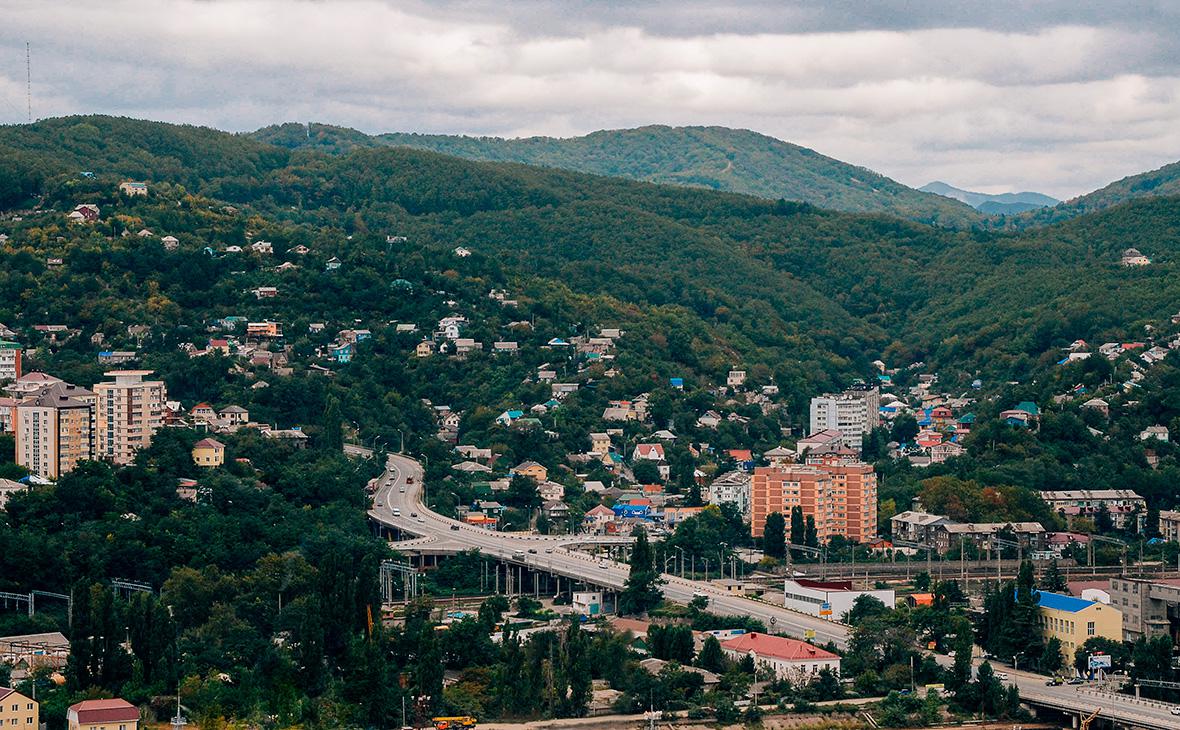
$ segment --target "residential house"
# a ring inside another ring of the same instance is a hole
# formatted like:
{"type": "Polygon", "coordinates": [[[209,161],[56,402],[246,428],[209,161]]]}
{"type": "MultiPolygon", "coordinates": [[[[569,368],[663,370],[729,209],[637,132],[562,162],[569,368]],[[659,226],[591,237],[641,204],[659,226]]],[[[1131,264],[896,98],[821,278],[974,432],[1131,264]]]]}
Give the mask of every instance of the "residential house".
{"type": "Polygon", "coordinates": [[[705,428],[712,429],[717,427],[722,422],[723,418],[721,414],[714,410],[709,410],[698,418],[696,424],[698,428],[705,428]]]}
{"type": "Polygon", "coordinates": [[[139,710],[135,706],[120,698],[110,699],[85,700],[70,706],[67,711],[67,730],[138,730],[140,718],[139,710]]]}
{"type": "Polygon", "coordinates": [[[1064,516],[1072,527],[1072,521],[1078,517],[1093,519],[1104,507],[1110,517],[1113,525],[1118,529],[1127,529],[1135,524],[1136,529],[1142,529],[1147,509],[1146,500],[1132,490],[1118,489],[1107,490],[1074,490],[1042,491],[1040,495],[1053,511],[1064,516]]]}
{"type": "Polygon", "coordinates": [[[453,254],[460,258],[465,258],[471,256],[472,252],[468,249],[464,247],[460,246],[453,249],[453,254]]]}
{"type": "Polygon", "coordinates": [[[749,517],[750,513],[752,476],[747,472],[735,470],[725,473],[718,477],[709,485],[707,493],[707,501],[713,505],[731,504],[735,506],[743,517],[749,517]]]}
{"type": "Polygon", "coordinates": [[[519,464],[510,470],[510,476],[514,476],[518,475],[530,477],[540,484],[548,479],[548,471],[546,467],[534,461],[526,461],[519,464]]]}
{"type": "Polygon", "coordinates": [[[0,687],[0,726],[7,728],[15,728],[35,730],[39,730],[40,726],[39,703],[31,698],[11,688],[0,687]]]}
{"type": "Polygon", "coordinates": [[[564,499],[565,495],[565,490],[564,486],[556,482],[545,480],[538,483],[538,492],[543,502],[550,502],[564,499]]]}
{"type": "Polygon", "coordinates": [[[772,673],[775,679],[787,680],[796,686],[807,684],[825,668],[838,676],[840,668],[840,659],[838,655],[805,642],[793,639],[754,632],[737,635],[721,643],[722,651],[733,660],[740,661],[748,656],[753,658],[755,665],[772,673]]]}
{"type": "Polygon", "coordinates": [[[785,446],[779,446],[766,451],[763,455],[768,461],[771,466],[782,466],[796,462],[797,455],[795,451],[785,446]]]}
{"type": "Polygon", "coordinates": [[[118,190],[120,194],[131,197],[142,196],[147,196],[148,192],[148,187],[145,182],[129,181],[125,181],[120,183],[118,190]]]}
{"type": "Polygon", "coordinates": [[[299,244],[289,249],[289,252],[302,256],[307,254],[312,250],[304,244],[299,244]]]}
{"type": "Polygon", "coordinates": [[[1128,267],[1132,267],[1145,266],[1150,264],[1151,260],[1137,249],[1132,247],[1124,250],[1121,256],[1121,265],[1128,267]]]}
{"type": "Polygon", "coordinates": [[[1104,418],[1109,417],[1110,411],[1110,404],[1104,399],[1095,397],[1084,402],[1081,407],[1084,408],[1094,410],[1101,414],[1104,418]]]}
{"type": "Polygon", "coordinates": [[[508,427],[512,425],[517,421],[523,417],[524,413],[522,410],[513,409],[502,412],[495,420],[497,424],[504,427],[508,427]]]}
{"type": "Polygon", "coordinates": [[[100,216],[100,211],[98,206],[93,204],[81,204],[76,206],[73,210],[67,217],[71,223],[93,223],[98,221],[100,216]]]}
{"type": "Polygon", "coordinates": [[[941,525],[954,522],[945,516],[920,511],[911,510],[894,515],[891,519],[891,533],[896,539],[917,544],[930,545],[934,543],[936,528],[941,525]]]}
{"type": "Polygon", "coordinates": [[[841,448],[844,442],[844,436],[842,432],[836,429],[825,429],[814,433],[796,442],[796,449],[800,455],[813,452],[825,452],[841,448]]]}
{"type": "Polygon", "coordinates": [[[422,358],[431,356],[433,353],[433,343],[428,340],[424,340],[419,342],[415,349],[415,353],[416,357],[422,358]]]}
{"type": "Polygon", "coordinates": [[[276,440],[288,444],[294,448],[299,449],[306,448],[308,437],[298,426],[290,429],[278,429],[263,427],[262,432],[264,437],[276,440]]]}
{"type": "Polygon", "coordinates": [[[248,322],[246,326],[246,334],[248,338],[280,338],[283,336],[282,323],[266,320],[259,322],[248,322]]]}
{"type": "Polygon", "coordinates": [[[179,240],[173,236],[169,235],[160,239],[163,246],[166,251],[176,251],[179,247],[179,240]]]}
{"type": "Polygon", "coordinates": [[[249,247],[253,252],[264,255],[268,255],[273,254],[273,246],[272,242],[259,240],[252,243],[249,247]]]}
{"type": "Polygon", "coordinates": [[[732,370],[728,373],[726,383],[728,387],[735,388],[742,387],[745,383],[747,375],[745,370],[732,370]]]}
{"type": "Polygon", "coordinates": [[[609,434],[602,432],[590,433],[591,447],[590,452],[601,455],[605,455],[611,452],[612,444],[609,434]]]}
{"type": "Polygon", "coordinates": [[[325,271],[333,271],[337,270],[341,268],[342,264],[341,260],[337,257],[333,256],[325,262],[325,271]]]}
{"type": "Polygon", "coordinates": [[[546,500],[542,506],[542,510],[548,519],[552,521],[568,519],[570,511],[569,507],[563,502],[559,500],[546,500]]]}
{"type": "Polygon", "coordinates": [[[597,505],[585,513],[583,520],[583,529],[588,532],[599,533],[604,531],[608,523],[612,522],[615,518],[614,512],[610,509],[602,505],[597,505]]]}
{"type": "Polygon", "coordinates": [[[499,354],[515,354],[519,352],[519,347],[517,342],[513,341],[497,341],[493,343],[493,352],[499,354]]]}
{"type": "Polygon", "coordinates": [[[1139,438],[1144,441],[1154,439],[1165,443],[1169,441],[1170,436],[1168,428],[1162,425],[1154,425],[1148,427],[1139,433],[1139,438]]]}
{"type": "Polygon", "coordinates": [[[192,457],[195,464],[200,467],[211,468],[223,466],[225,457],[225,445],[211,438],[206,438],[197,442],[192,449],[192,457]]]}
{"type": "Polygon", "coordinates": [[[236,405],[231,405],[221,410],[218,415],[221,421],[226,425],[232,427],[242,426],[249,422],[249,413],[247,409],[236,405]]]}
{"type": "Polygon", "coordinates": [[[1171,542],[1180,542],[1180,511],[1166,510],[1160,510],[1159,515],[1159,531],[1164,540],[1171,542]]]}
{"type": "Polygon", "coordinates": [[[632,455],[632,461],[637,462],[643,460],[658,462],[665,462],[665,454],[663,444],[656,444],[637,444],[632,455]]]}
{"type": "Polygon", "coordinates": [[[984,549],[989,551],[997,547],[994,538],[1013,540],[1026,550],[1037,550],[1043,548],[1046,535],[1044,527],[1038,522],[1009,522],[963,523],[948,521],[935,526],[933,545],[940,554],[973,542],[977,548],[984,549]]]}
{"type": "Polygon", "coordinates": [[[269,286],[263,286],[251,290],[257,299],[275,298],[278,294],[278,290],[277,287],[269,286]]]}

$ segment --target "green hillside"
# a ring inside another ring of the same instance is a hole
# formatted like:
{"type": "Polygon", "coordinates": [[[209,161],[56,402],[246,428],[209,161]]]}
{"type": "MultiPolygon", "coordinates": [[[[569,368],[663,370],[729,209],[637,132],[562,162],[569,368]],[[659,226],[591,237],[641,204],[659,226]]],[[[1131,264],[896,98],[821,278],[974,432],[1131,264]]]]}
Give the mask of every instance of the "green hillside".
{"type": "MultiPolygon", "coordinates": [[[[795,386],[797,398],[857,374],[868,375],[867,363],[885,353],[894,365],[923,359],[969,379],[979,372],[997,380],[1027,377],[1055,348],[1074,340],[1135,335],[1143,325],[1175,311],[1178,205],[1171,197],[1145,201],[1023,233],[955,232],[879,215],[851,214],[703,189],[647,184],[544,167],[474,162],[421,150],[370,146],[360,137],[352,151],[287,150],[246,136],[105,117],[84,117],[0,129],[0,151],[27,188],[7,195],[41,194],[43,207],[64,210],[81,201],[111,201],[114,183],[128,175],[241,208],[243,215],[198,230],[197,239],[215,248],[267,229],[249,215],[280,228],[273,240],[312,237],[336,256],[385,261],[381,270],[389,277],[422,254],[441,258],[459,276],[567,290],[593,306],[629,309],[633,321],[674,316],[687,339],[705,344],[671,350],[669,364],[651,352],[653,373],[681,368],[715,377],[737,357],[765,364],[795,386]],[[1118,252],[1134,245],[1156,262],[1143,270],[1119,267],[1118,252]],[[383,239],[392,231],[412,242],[390,248],[383,239]],[[467,260],[447,256],[458,245],[474,252],[467,260]]],[[[355,295],[309,289],[286,316],[379,315],[385,305],[366,280],[355,295]]],[[[12,306],[0,310],[0,322],[20,314],[12,306]]],[[[19,290],[4,301],[20,302],[19,290]]]]}
{"type": "Polygon", "coordinates": [[[811,150],[754,132],[720,127],[678,127],[656,126],[596,132],[585,136],[565,139],[546,137],[513,139],[396,133],[368,137],[354,130],[315,124],[309,126],[290,124],[265,128],[253,134],[258,139],[290,148],[305,147],[335,153],[379,145],[400,146],[430,150],[474,160],[514,162],[560,168],[666,184],[699,187],[809,203],[820,207],[851,212],[886,212],[909,219],[955,227],[967,226],[980,218],[969,206],[938,196],[922,193],[867,169],[844,163],[811,150]]]}
{"type": "Polygon", "coordinates": [[[1010,217],[1006,222],[1020,228],[1040,226],[1107,209],[1131,201],[1148,198],[1180,195],[1180,162],[1175,162],[1151,171],[1129,176],[1109,184],[1095,191],[1063,202],[1055,206],[1041,209],[1010,217]]]}

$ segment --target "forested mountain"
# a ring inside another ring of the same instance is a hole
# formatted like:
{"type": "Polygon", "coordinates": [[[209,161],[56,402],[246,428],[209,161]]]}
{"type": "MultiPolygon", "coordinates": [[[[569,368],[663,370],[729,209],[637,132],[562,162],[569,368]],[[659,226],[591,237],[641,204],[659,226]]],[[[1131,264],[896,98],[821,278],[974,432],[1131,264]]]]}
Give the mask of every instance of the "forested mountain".
{"type": "Polygon", "coordinates": [[[1129,176],[1090,193],[1063,202],[1053,207],[1026,213],[1017,219],[1018,226],[1027,227],[1043,225],[1106,209],[1137,199],[1180,195],[1180,162],[1175,162],[1151,171],[1129,176]]]}
{"type": "Polygon", "coordinates": [[[367,136],[355,130],[323,125],[286,124],[259,129],[253,136],[263,141],[290,148],[307,147],[340,154],[361,147],[386,145],[430,150],[474,160],[517,162],[655,182],[750,194],[765,198],[804,202],[828,209],[858,212],[884,212],[913,220],[955,227],[969,225],[979,217],[966,206],[917,191],[862,167],[850,165],[808,149],[751,131],[716,127],[682,127],[650,126],[633,129],[602,131],[575,138],[536,137],[521,139],[395,133],[367,136]]]}
{"type": "MultiPolygon", "coordinates": [[[[273,240],[314,239],[334,255],[383,264],[378,272],[366,263],[365,276],[391,276],[428,251],[436,257],[462,245],[472,256],[447,262],[459,276],[563,288],[634,316],[680,317],[682,325],[663,333],[710,345],[672,348],[664,371],[687,366],[717,376],[737,355],[773,366],[784,381],[797,383],[799,397],[859,372],[882,352],[900,361],[929,360],[938,366],[1005,379],[1024,377],[1043,355],[1073,339],[1130,336],[1144,323],[1166,317],[1175,310],[1178,205],[1170,198],[1152,199],[1026,233],[954,232],[877,215],[858,215],[693,188],[648,185],[615,178],[505,163],[479,163],[406,148],[365,148],[331,156],[309,149],[290,150],[213,130],[86,116],[0,129],[0,158],[13,168],[7,204],[33,193],[45,194],[44,206],[66,211],[78,202],[113,200],[114,183],[124,176],[183,186],[183,191],[243,208],[243,215],[199,227],[191,237],[216,249],[271,227],[273,240]],[[1118,253],[1134,245],[1155,260],[1150,268],[1121,268],[1118,253]],[[384,235],[406,235],[410,243],[388,246],[384,235]]],[[[322,297],[310,287],[286,315],[327,316],[380,313],[385,304],[379,297],[322,297]]],[[[79,256],[79,246],[46,241],[45,249],[79,256]]],[[[14,289],[4,302],[20,302],[21,291],[14,289]]],[[[177,301],[193,300],[189,291],[176,291],[177,301]]],[[[177,287],[180,282],[163,278],[161,288],[177,287]]],[[[11,303],[0,319],[18,314],[11,303]]]]}
{"type": "Polygon", "coordinates": [[[1009,215],[1056,205],[1061,201],[1046,195],[1034,192],[991,194],[963,190],[940,181],[935,181],[923,186],[917,190],[945,196],[966,203],[982,213],[990,215],[1009,215]]]}

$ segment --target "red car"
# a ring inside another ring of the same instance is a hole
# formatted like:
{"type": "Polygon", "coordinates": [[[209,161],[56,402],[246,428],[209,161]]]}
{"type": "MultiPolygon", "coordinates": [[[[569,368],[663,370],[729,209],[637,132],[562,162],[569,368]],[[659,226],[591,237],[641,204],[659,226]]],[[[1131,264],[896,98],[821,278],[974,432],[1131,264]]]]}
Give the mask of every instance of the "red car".
{"type": "Polygon", "coordinates": [[[406,482],[408,484],[412,484],[414,481],[412,477],[407,477],[406,482]]]}

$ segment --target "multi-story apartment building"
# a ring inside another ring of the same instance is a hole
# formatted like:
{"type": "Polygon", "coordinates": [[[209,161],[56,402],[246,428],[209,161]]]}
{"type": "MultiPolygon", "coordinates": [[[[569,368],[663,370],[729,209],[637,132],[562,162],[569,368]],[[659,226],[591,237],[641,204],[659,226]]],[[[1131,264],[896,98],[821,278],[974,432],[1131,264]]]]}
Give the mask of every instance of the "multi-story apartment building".
{"type": "Polygon", "coordinates": [[[39,703],[34,700],[11,688],[0,687],[0,726],[7,728],[17,728],[35,730],[40,729],[39,716],[39,703]]]}
{"type": "Polygon", "coordinates": [[[1159,514],[1159,532],[1164,540],[1172,542],[1180,542],[1180,511],[1165,510],[1161,510],[1159,514]]]}
{"type": "Polygon", "coordinates": [[[870,465],[839,457],[823,457],[807,463],[755,468],[751,485],[751,531],[754,536],[761,536],[768,515],[777,511],[788,520],[793,509],[798,506],[805,516],[814,519],[818,539],[822,542],[838,535],[856,542],[864,542],[876,537],[877,492],[876,475],[870,465]]]}
{"type": "Polygon", "coordinates": [[[147,370],[119,370],[105,373],[106,377],[114,378],[114,382],[103,382],[93,386],[96,394],[97,456],[119,465],[130,464],[137,451],[150,445],[153,434],[163,425],[166,396],[166,388],[164,382],[144,380],[152,371],[147,370]]]}
{"type": "Polygon", "coordinates": [[[812,398],[810,406],[810,434],[828,430],[838,430],[842,434],[844,447],[859,451],[862,446],[863,436],[880,424],[880,393],[878,387],[858,384],[839,394],[828,394],[812,398]]]}
{"type": "Polygon", "coordinates": [[[750,513],[751,489],[751,475],[738,469],[721,475],[711,483],[708,489],[708,503],[715,505],[729,503],[733,504],[744,517],[749,517],[750,513]]]}
{"type": "Polygon", "coordinates": [[[0,382],[7,381],[14,381],[20,378],[22,374],[22,347],[19,343],[0,340],[0,382]]]}
{"type": "Polygon", "coordinates": [[[1119,529],[1135,529],[1142,531],[1145,523],[1147,507],[1145,499],[1132,490],[1118,489],[1105,490],[1077,490],[1043,491],[1039,494],[1052,510],[1064,516],[1071,526],[1076,518],[1081,517],[1094,519],[1104,506],[1115,527],[1119,529]]]}
{"type": "Polygon", "coordinates": [[[19,464],[38,476],[55,480],[72,470],[79,462],[94,459],[95,394],[83,388],[62,382],[57,382],[17,403],[14,427],[16,459],[19,464]]]}
{"type": "Polygon", "coordinates": [[[1169,636],[1174,641],[1180,638],[1180,580],[1163,578],[1151,579],[1120,576],[1111,579],[1109,592],[1110,604],[1121,612],[1122,624],[1122,640],[1132,642],[1142,638],[1152,638],[1163,635],[1169,636]]]}

